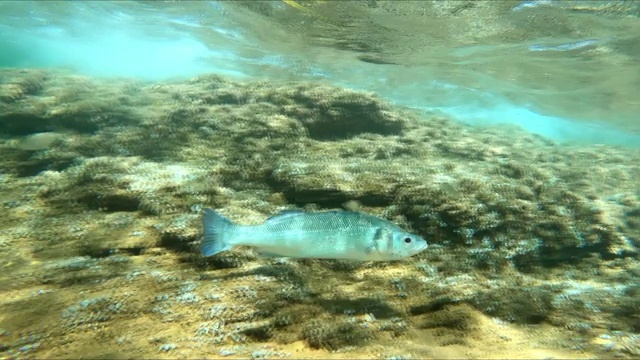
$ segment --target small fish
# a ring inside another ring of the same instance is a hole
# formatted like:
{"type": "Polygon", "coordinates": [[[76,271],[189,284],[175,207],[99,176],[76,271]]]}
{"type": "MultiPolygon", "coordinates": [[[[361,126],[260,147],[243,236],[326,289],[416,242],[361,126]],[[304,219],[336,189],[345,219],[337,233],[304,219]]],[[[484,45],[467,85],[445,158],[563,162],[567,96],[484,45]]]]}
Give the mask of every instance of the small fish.
{"type": "Polygon", "coordinates": [[[364,261],[376,261],[399,260],[416,254],[426,249],[428,245],[426,241],[417,235],[406,232],[396,225],[386,220],[359,212],[347,211],[331,211],[310,213],[299,211],[284,211],[279,214],[269,218],[262,224],[250,226],[239,225],[210,209],[205,209],[203,218],[204,238],[201,244],[201,253],[205,256],[211,256],[239,245],[254,247],[262,256],[277,257],[359,260],[364,261]]]}

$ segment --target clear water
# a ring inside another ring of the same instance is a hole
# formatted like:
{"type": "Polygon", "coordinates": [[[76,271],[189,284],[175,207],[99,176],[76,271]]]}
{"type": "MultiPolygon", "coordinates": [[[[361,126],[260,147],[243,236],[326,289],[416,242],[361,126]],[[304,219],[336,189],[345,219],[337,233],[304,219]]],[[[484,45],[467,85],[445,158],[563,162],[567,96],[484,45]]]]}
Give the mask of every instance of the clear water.
{"type": "Polygon", "coordinates": [[[63,67],[92,76],[121,77],[161,80],[214,72],[234,77],[291,79],[324,82],[353,88],[373,91],[394,102],[416,108],[441,111],[460,121],[473,124],[511,123],[557,141],[640,146],[640,20],[640,3],[627,1],[457,1],[443,2],[417,1],[387,2],[370,0],[357,2],[335,1],[188,2],[28,1],[0,1],[0,67],[63,67]]]}
{"type": "Polygon", "coordinates": [[[287,0],[251,1],[0,1],[0,358],[342,358],[410,359],[475,358],[640,358],[640,32],[640,1],[473,1],[287,0]],[[361,263],[311,259],[261,258],[249,246],[202,257],[203,208],[211,208],[240,225],[258,224],[286,209],[312,211],[345,208],[379,216],[428,240],[429,248],[406,261],[361,263]],[[371,93],[403,106],[446,114],[419,116],[371,97],[371,93]],[[341,87],[371,91],[356,94],[341,87]],[[25,70],[32,67],[70,71],[25,70]]]}

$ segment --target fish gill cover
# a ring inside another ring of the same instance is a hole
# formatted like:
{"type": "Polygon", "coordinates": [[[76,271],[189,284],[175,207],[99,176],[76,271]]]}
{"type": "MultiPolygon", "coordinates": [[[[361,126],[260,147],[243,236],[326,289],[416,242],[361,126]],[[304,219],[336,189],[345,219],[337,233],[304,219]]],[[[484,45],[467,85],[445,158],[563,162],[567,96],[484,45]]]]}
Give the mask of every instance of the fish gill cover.
{"type": "Polygon", "coordinates": [[[438,115],[394,107],[374,94],[302,82],[236,82],[213,74],[174,82],[97,79],[49,70],[0,69],[0,196],[3,211],[0,221],[0,285],[0,350],[4,356],[65,357],[313,357],[438,358],[449,356],[639,357],[640,297],[638,250],[640,239],[640,154],[637,150],[560,145],[517,129],[467,127],[438,115]],[[361,211],[384,218],[427,239],[431,248],[408,260],[397,263],[267,259],[244,247],[207,258],[200,256],[201,209],[212,206],[238,224],[256,224],[285,209],[333,210],[356,200],[361,211]]]}

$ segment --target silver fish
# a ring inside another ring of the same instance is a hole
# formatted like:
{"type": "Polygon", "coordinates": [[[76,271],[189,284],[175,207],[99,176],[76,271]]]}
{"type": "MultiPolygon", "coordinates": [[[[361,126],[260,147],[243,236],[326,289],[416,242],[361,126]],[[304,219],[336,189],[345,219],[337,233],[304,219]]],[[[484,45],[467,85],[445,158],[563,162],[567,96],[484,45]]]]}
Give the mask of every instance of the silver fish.
{"type": "Polygon", "coordinates": [[[285,211],[268,219],[262,224],[250,226],[239,225],[210,209],[205,209],[203,218],[204,238],[201,244],[201,253],[205,256],[211,256],[238,246],[252,246],[263,256],[279,257],[333,259],[342,259],[368,261],[376,261],[399,260],[416,254],[426,249],[428,245],[426,241],[417,235],[406,232],[396,225],[386,220],[359,212],[347,211],[331,211],[310,213],[299,211],[285,211]]]}

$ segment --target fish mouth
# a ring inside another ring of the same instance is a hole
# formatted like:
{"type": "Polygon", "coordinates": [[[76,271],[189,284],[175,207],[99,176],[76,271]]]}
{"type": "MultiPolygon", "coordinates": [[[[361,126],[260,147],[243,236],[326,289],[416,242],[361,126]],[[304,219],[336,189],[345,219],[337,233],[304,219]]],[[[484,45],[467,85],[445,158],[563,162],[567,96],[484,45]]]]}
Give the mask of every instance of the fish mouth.
{"type": "Polygon", "coordinates": [[[422,251],[428,248],[428,244],[426,241],[422,247],[421,247],[419,251],[422,251]]]}

